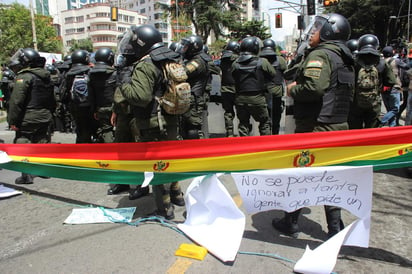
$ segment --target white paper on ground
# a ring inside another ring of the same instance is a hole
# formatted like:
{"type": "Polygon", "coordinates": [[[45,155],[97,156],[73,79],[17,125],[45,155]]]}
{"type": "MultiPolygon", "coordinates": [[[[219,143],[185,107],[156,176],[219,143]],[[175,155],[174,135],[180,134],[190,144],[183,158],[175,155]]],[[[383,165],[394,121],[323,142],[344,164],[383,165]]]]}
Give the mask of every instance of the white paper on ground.
{"type": "Polygon", "coordinates": [[[216,175],[208,175],[194,178],[187,190],[185,196],[187,215],[185,223],[177,225],[181,230],[196,243],[204,247],[216,257],[225,262],[234,261],[242,240],[245,226],[245,215],[237,207],[230,195],[225,188],[216,175]]]}
{"type": "Polygon", "coordinates": [[[6,152],[2,151],[0,151],[0,164],[11,162],[12,160],[7,154],[6,152]]]}
{"type": "Polygon", "coordinates": [[[127,208],[117,208],[113,209],[99,208],[77,208],[73,209],[71,214],[68,216],[64,222],[66,224],[84,224],[99,223],[122,222],[130,222],[137,207],[129,207],[127,208]]]}
{"type": "Polygon", "coordinates": [[[17,195],[22,194],[22,192],[11,188],[5,187],[4,185],[0,184],[0,198],[5,198],[17,195]]]}

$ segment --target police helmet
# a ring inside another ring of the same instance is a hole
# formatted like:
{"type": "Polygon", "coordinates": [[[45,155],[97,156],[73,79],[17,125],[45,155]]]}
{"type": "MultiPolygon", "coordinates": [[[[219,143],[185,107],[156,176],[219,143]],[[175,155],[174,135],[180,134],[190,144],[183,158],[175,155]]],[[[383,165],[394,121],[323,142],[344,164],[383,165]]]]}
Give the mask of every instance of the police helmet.
{"type": "Polygon", "coordinates": [[[264,40],[263,43],[263,48],[271,48],[276,51],[276,45],[275,41],[269,38],[268,38],[264,40]]]}
{"type": "Polygon", "coordinates": [[[57,74],[57,69],[54,65],[50,64],[46,64],[45,68],[47,68],[45,69],[51,73],[49,74],[57,74]]]}
{"type": "Polygon", "coordinates": [[[181,40],[181,44],[180,53],[181,53],[183,57],[187,58],[195,55],[203,50],[203,42],[200,36],[194,35],[190,36],[181,40]]]}
{"type": "Polygon", "coordinates": [[[358,50],[360,50],[363,48],[367,47],[372,48],[376,50],[379,48],[379,41],[378,37],[372,34],[363,34],[358,40],[358,50]]]}
{"type": "Polygon", "coordinates": [[[312,27],[311,32],[320,31],[320,41],[331,41],[335,40],[346,41],[349,39],[351,32],[351,27],[349,21],[343,16],[339,14],[335,13],[329,13],[331,14],[319,15],[315,16],[315,21],[312,27]]]}
{"type": "Polygon", "coordinates": [[[14,72],[10,69],[7,69],[3,71],[2,76],[3,78],[7,78],[8,80],[12,80],[16,77],[15,76],[14,72]]]}
{"type": "Polygon", "coordinates": [[[114,52],[109,48],[101,48],[97,50],[94,56],[96,63],[102,63],[111,66],[114,64],[114,57],[115,59],[114,52]]]}
{"type": "Polygon", "coordinates": [[[78,49],[80,50],[76,50],[71,54],[71,58],[72,64],[81,64],[88,65],[90,61],[89,53],[85,50],[82,50],[78,49]]]}
{"type": "Polygon", "coordinates": [[[384,57],[392,57],[394,54],[394,50],[392,46],[386,46],[382,49],[382,53],[384,57]]]}
{"type": "Polygon", "coordinates": [[[356,39],[351,39],[346,42],[346,46],[350,49],[352,53],[358,50],[358,40],[356,39]]]}
{"type": "Polygon", "coordinates": [[[16,64],[18,63],[21,67],[36,66],[37,66],[38,62],[41,57],[39,53],[35,50],[31,48],[26,48],[22,49],[19,49],[11,58],[11,63],[16,64]]]}
{"type": "Polygon", "coordinates": [[[209,47],[207,45],[203,45],[203,50],[207,55],[209,51],[209,47]]]}
{"type": "Polygon", "coordinates": [[[236,53],[239,53],[240,51],[240,44],[238,42],[234,41],[229,41],[227,44],[225,49],[228,50],[232,51],[236,53]]]}
{"type": "Polygon", "coordinates": [[[173,42],[169,45],[169,49],[173,51],[176,51],[178,48],[179,43],[177,42],[173,42]]]}
{"type": "Polygon", "coordinates": [[[118,53],[124,55],[133,55],[139,59],[150,52],[151,50],[155,49],[164,45],[162,41],[162,37],[160,33],[154,26],[150,25],[142,25],[140,26],[133,26],[125,33],[118,46],[118,53]]]}
{"type": "Polygon", "coordinates": [[[63,61],[71,61],[71,55],[66,55],[63,59],[63,61]]]}
{"type": "Polygon", "coordinates": [[[259,55],[260,47],[260,39],[254,36],[248,36],[241,41],[240,46],[240,52],[246,52],[257,55],[258,53],[259,55]]]}

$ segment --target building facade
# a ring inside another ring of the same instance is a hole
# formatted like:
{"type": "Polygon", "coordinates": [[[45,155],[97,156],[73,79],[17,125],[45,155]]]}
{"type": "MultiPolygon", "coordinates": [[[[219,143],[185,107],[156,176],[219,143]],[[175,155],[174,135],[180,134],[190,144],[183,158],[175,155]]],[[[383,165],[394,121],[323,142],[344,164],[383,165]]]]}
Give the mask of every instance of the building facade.
{"type": "Polygon", "coordinates": [[[124,33],[131,25],[141,25],[147,23],[147,17],[136,12],[118,8],[118,21],[112,21],[110,16],[111,8],[109,3],[98,3],[96,4],[87,4],[80,8],[67,10],[61,12],[62,28],[62,38],[64,46],[68,50],[74,42],[84,39],[91,39],[94,51],[102,47],[108,47],[116,50],[119,35],[124,33]]]}

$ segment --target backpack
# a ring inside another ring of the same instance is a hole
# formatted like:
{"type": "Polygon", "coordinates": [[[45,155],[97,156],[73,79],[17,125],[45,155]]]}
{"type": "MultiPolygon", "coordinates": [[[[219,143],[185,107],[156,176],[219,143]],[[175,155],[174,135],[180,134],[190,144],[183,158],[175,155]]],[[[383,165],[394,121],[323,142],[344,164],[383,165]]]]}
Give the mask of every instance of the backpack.
{"type": "Polygon", "coordinates": [[[156,97],[159,104],[168,114],[177,115],[183,114],[188,111],[190,107],[191,95],[191,89],[190,84],[186,82],[188,77],[183,66],[179,63],[171,61],[169,61],[162,65],[162,69],[166,86],[166,90],[162,97],[156,97]]]}
{"type": "Polygon", "coordinates": [[[357,106],[363,109],[368,109],[373,108],[379,104],[380,100],[380,95],[379,90],[380,82],[378,69],[374,66],[369,66],[367,67],[361,67],[358,73],[357,82],[356,93],[355,95],[357,106]]]}
{"type": "Polygon", "coordinates": [[[89,76],[86,74],[82,74],[80,75],[76,75],[73,82],[70,92],[71,94],[71,98],[74,102],[79,104],[84,103],[88,101],[88,88],[89,76]]]}

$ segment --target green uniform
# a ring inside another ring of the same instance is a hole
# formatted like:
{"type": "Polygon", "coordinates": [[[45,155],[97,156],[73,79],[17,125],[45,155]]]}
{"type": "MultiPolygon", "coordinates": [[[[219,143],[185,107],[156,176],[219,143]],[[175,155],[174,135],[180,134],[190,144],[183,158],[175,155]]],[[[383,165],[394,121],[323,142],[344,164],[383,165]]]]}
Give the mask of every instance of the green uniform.
{"type": "MultiPolygon", "coordinates": [[[[350,129],[375,128],[379,126],[382,100],[380,94],[377,94],[372,103],[373,106],[369,108],[363,108],[358,106],[356,93],[358,92],[357,87],[355,87],[355,95],[353,104],[351,106],[348,121],[350,129]]],[[[379,93],[383,86],[387,86],[392,87],[397,83],[396,78],[394,74],[390,65],[382,59],[376,67],[379,74],[379,82],[380,82],[377,93],[379,93]]],[[[358,54],[355,69],[357,78],[359,72],[361,67],[360,63],[360,59],[362,56],[358,54]]]]}
{"type": "Polygon", "coordinates": [[[191,103],[189,111],[188,111],[181,116],[181,120],[180,129],[183,139],[197,139],[206,137],[202,131],[202,126],[204,123],[204,112],[207,108],[207,103],[205,99],[205,91],[208,79],[209,79],[209,70],[206,57],[202,57],[203,53],[195,54],[190,60],[185,61],[185,70],[188,76],[188,80],[187,80],[191,87],[191,103]]]}
{"type": "Polygon", "coordinates": [[[222,53],[221,61],[220,65],[222,73],[221,80],[221,86],[222,106],[224,110],[224,117],[226,133],[227,137],[234,137],[234,125],[233,121],[235,117],[235,94],[236,90],[235,85],[235,81],[233,78],[231,69],[233,64],[236,60],[239,55],[229,50],[224,50],[222,53]]]}
{"type": "Polygon", "coordinates": [[[8,118],[9,125],[14,125],[20,130],[16,131],[15,143],[46,143],[50,142],[49,128],[52,121],[52,114],[55,108],[55,101],[53,91],[53,87],[50,78],[50,73],[46,70],[42,68],[26,68],[18,72],[10,100],[8,118]]]}
{"type": "Polygon", "coordinates": [[[352,57],[343,52],[339,46],[333,42],[324,42],[317,47],[309,51],[308,54],[297,71],[296,85],[291,88],[290,95],[294,100],[294,116],[296,123],[296,133],[330,130],[344,130],[349,128],[347,122],[350,104],[353,97],[354,80],[354,76],[353,72],[345,72],[333,69],[332,54],[337,55],[337,58],[348,60],[351,67],[352,61],[352,57]],[[333,81],[335,75],[342,82],[340,86],[347,85],[351,87],[334,89],[335,84],[333,81]]]}
{"type": "MultiPolygon", "coordinates": [[[[177,127],[177,116],[173,115],[169,115],[160,109],[154,96],[159,96],[164,90],[162,83],[162,72],[152,61],[151,57],[146,56],[134,64],[134,69],[130,83],[126,83],[119,87],[123,96],[131,106],[139,133],[139,140],[143,142],[173,140],[177,140],[178,132],[177,127]]],[[[178,182],[153,186],[153,190],[157,207],[160,214],[168,216],[171,216],[173,210],[171,203],[175,196],[181,195],[181,190],[178,182]]],[[[159,51],[165,50],[161,47],[159,51]]]]}
{"type": "MultiPolygon", "coordinates": [[[[335,42],[325,42],[310,50],[297,72],[296,85],[291,89],[290,94],[294,100],[294,113],[296,121],[296,133],[309,132],[316,132],[342,130],[348,130],[348,125],[347,121],[349,112],[350,104],[353,98],[354,81],[355,77],[351,52],[343,43],[335,42]]],[[[326,217],[330,236],[343,229],[343,224],[341,218],[341,211],[339,207],[329,206],[325,206],[326,217]]],[[[285,219],[296,223],[301,209],[294,212],[286,213],[285,219]]]]}
{"type": "Polygon", "coordinates": [[[266,59],[251,55],[242,55],[232,64],[232,74],[235,81],[236,90],[235,103],[237,116],[239,120],[239,136],[249,136],[252,127],[250,124],[250,116],[259,123],[259,131],[260,135],[271,135],[271,128],[265,93],[267,92],[266,87],[266,83],[270,81],[277,74],[272,66],[266,59]]]}

